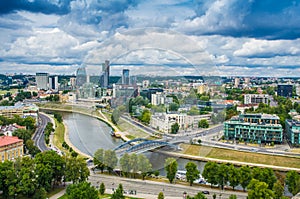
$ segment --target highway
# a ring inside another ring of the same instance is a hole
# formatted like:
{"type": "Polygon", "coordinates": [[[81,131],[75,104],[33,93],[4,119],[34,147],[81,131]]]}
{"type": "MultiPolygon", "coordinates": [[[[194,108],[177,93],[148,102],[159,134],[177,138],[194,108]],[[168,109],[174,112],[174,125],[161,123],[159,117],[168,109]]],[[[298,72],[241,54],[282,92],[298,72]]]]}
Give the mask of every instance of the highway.
{"type": "Polygon", "coordinates": [[[50,119],[46,116],[42,114],[39,114],[38,126],[36,131],[32,138],[32,141],[33,139],[35,145],[42,151],[51,150],[46,146],[45,142],[44,137],[44,131],[46,126],[49,121],[50,123],[50,119]]]}
{"type": "Polygon", "coordinates": [[[88,180],[95,186],[99,186],[103,182],[106,188],[106,192],[110,193],[118,187],[120,182],[123,186],[124,191],[135,190],[138,195],[127,195],[133,197],[138,197],[150,199],[156,199],[159,192],[163,192],[166,198],[182,199],[183,195],[183,192],[186,192],[188,195],[193,196],[202,191],[209,191],[210,195],[206,195],[208,199],[212,199],[214,193],[219,197],[220,193],[222,194],[221,198],[228,198],[232,194],[236,194],[238,199],[243,199],[247,197],[247,192],[220,191],[217,187],[216,189],[211,189],[210,187],[196,186],[197,185],[192,186],[188,186],[177,184],[171,184],[163,182],[156,182],[147,180],[135,179],[124,178],[116,176],[105,175],[99,174],[94,174],[91,170],[91,174],[88,180]]]}

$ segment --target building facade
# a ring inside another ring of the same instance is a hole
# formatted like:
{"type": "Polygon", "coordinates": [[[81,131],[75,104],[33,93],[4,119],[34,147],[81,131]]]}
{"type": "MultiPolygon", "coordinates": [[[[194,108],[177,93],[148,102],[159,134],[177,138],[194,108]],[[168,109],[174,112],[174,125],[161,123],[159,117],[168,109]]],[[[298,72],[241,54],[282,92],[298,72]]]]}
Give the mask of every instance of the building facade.
{"type": "Polygon", "coordinates": [[[87,76],[85,67],[81,67],[77,69],[76,74],[76,86],[79,87],[86,83],[87,81],[87,76]]]}
{"type": "Polygon", "coordinates": [[[4,162],[6,160],[13,160],[19,157],[22,157],[23,155],[23,140],[15,136],[1,136],[0,139],[0,157],[2,162],[4,162]]]}
{"type": "Polygon", "coordinates": [[[36,73],[36,80],[37,88],[40,90],[48,90],[48,73],[36,73]]]}
{"type": "Polygon", "coordinates": [[[244,104],[257,104],[261,103],[268,104],[269,102],[269,95],[265,94],[245,94],[244,97],[244,104]]]}
{"type": "Polygon", "coordinates": [[[296,145],[300,145],[300,121],[294,120],[286,120],[285,122],[286,126],[285,127],[287,138],[287,139],[291,144],[296,145]]]}
{"type": "Polygon", "coordinates": [[[292,97],[293,89],[293,85],[287,84],[280,84],[282,85],[278,85],[277,90],[277,94],[278,96],[287,97],[292,97]]]}
{"type": "Polygon", "coordinates": [[[281,123],[280,125],[279,117],[275,115],[263,114],[242,114],[237,117],[232,118],[230,121],[224,122],[224,133],[225,139],[230,140],[237,140],[241,139],[247,142],[251,142],[264,143],[272,143],[270,142],[278,143],[282,143],[283,139],[283,131],[281,123]]]}
{"type": "Polygon", "coordinates": [[[129,85],[130,84],[130,80],[129,69],[123,69],[122,74],[122,84],[129,85]]]}
{"type": "Polygon", "coordinates": [[[57,91],[58,91],[58,76],[52,76],[50,77],[49,78],[49,89],[51,89],[57,91]]]}
{"type": "Polygon", "coordinates": [[[103,88],[107,88],[109,85],[110,69],[110,64],[108,60],[106,60],[105,63],[102,64],[102,72],[100,76],[100,82],[99,82],[101,87],[103,88]]]}
{"type": "Polygon", "coordinates": [[[19,115],[17,116],[24,117],[31,116],[37,118],[38,116],[39,109],[36,105],[32,104],[30,104],[16,103],[15,106],[0,106],[0,116],[8,117],[9,118],[13,118],[14,116],[15,115],[19,115]]]}

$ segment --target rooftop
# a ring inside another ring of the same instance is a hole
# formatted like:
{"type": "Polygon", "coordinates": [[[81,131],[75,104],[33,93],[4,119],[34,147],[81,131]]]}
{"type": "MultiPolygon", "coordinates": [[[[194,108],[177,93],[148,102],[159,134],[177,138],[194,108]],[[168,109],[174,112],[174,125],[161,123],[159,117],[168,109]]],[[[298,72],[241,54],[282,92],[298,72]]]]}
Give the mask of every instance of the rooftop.
{"type": "Polygon", "coordinates": [[[1,136],[0,139],[0,147],[2,147],[16,143],[23,141],[24,140],[22,140],[15,136],[1,136]]]}

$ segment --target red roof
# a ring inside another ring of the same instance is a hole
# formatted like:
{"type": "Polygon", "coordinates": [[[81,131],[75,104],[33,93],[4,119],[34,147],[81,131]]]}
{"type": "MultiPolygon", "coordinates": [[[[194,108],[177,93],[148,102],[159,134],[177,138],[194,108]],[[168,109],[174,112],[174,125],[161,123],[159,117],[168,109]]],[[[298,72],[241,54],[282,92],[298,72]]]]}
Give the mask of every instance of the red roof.
{"type": "Polygon", "coordinates": [[[19,137],[13,136],[1,136],[0,139],[0,147],[6,146],[9,145],[23,141],[24,140],[17,138],[19,137]]]}

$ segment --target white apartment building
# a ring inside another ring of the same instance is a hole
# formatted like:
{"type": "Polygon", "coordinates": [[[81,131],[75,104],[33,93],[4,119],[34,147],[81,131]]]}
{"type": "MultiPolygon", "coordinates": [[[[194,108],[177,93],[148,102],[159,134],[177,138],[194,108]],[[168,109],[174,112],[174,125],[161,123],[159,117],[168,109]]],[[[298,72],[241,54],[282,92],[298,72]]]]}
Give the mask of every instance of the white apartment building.
{"type": "Polygon", "coordinates": [[[171,126],[176,123],[178,123],[181,130],[183,129],[194,128],[198,128],[198,122],[203,119],[207,119],[209,122],[211,118],[211,114],[201,115],[196,115],[192,116],[188,115],[185,113],[157,113],[151,116],[150,125],[153,128],[164,133],[170,133],[171,131],[171,126]]]}
{"type": "Polygon", "coordinates": [[[269,95],[265,94],[245,94],[244,97],[244,104],[257,104],[261,103],[268,104],[269,100],[269,95]]]}
{"type": "Polygon", "coordinates": [[[165,104],[165,98],[163,94],[164,93],[159,92],[158,93],[152,94],[151,95],[151,104],[156,106],[161,104],[165,104]]]}

